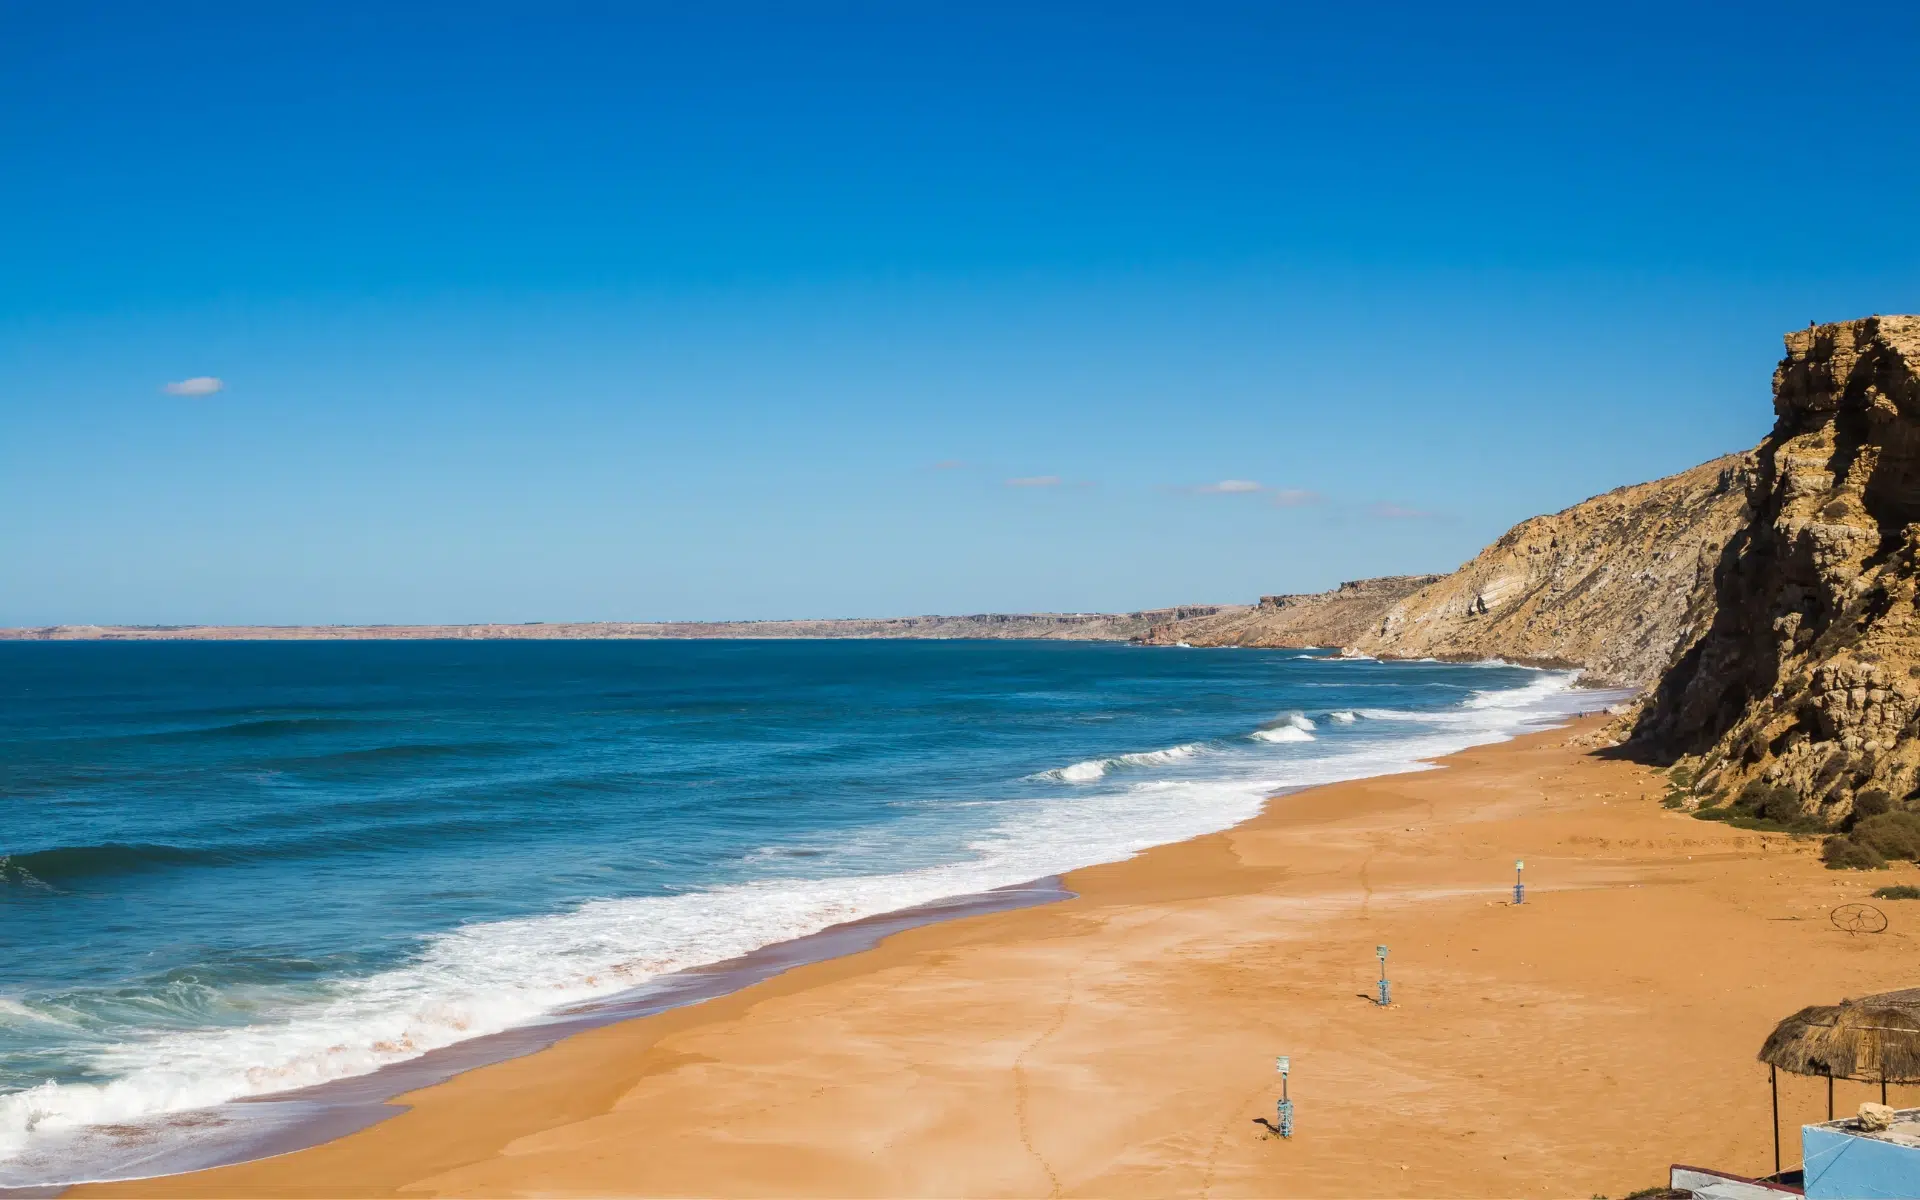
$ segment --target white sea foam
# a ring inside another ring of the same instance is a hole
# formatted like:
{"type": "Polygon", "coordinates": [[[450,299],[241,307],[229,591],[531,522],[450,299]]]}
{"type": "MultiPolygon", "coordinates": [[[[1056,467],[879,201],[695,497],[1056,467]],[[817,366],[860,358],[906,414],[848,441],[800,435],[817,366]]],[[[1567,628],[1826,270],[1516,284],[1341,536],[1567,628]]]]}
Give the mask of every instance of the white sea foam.
{"type": "Polygon", "coordinates": [[[1123,859],[1145,848],[1218,830],[1250,817],[1277,791],[1361,777],[1426,769],[1426,760],[1479,743],[1502,740],[1584,706],[1566,696],[1571,674],[1544,674],[1520,689],[1482,691],[1443,715],[1361,709],[1359,715],[1416,723],[1417,734],[1342,733],[1309,753],[1260,750],[1256,742],[1310,742],[1312,722],[1296,713],[1232,751],[1190,745],[1074,764],[1059,775],[1099,780],[1115,765],[1182,768],[1182,778],[1163,768],[1059,797],[1004,801],[1006,817],[972,841],[965,861],[902,872],[816,879],[771,878],[683,894],[593,901],[560,913],[471,925],[426,939],[415,962],[370,977],[337,982],[324,1001],[282,1004],[245,1028],[156,1032],[99,1051],[90,1065],[106,1083],[49,1083],[0,1097],[0,1187],[62,1182],[73,1177],[42,1159],[35,1146],[85,1126],[125,1123],[369,1072],[462,1040],[541,1020],[562,1008],[629,989],[667,972],[718,961],[836,924],[945,897],[989,890],[1093,864],[1123,859]]]}
{"type": "Polygon", "coordinates": [[[1523,687],[1510,689],[1483,689],[1475,691],[1465,706],[1474,709],[1499,708],[1521,708],[1530,706],[1569,690],[1577,680],[1578,672],[1548,672],[1523,687]]]}
{"type": "Polygon", "coordinates": [[[1156,767],[1183,761],[1203,752],[1205,748],[1201,743],[1190,743],[1158,750],[1124,754],[1079,762],[1066,767],[1040,773],[1036,778],[1075,783],[1093,782],[1102,779],[1113,767],[1156,767]]]}
{"type": "Polygon", "coordinates": [[[1293,725],[1283,725],[1275,728],[1258,730],[1248,736],[1255,740],[1272,743],[1288,743],[1311,742],[1315,740],[1314,735],[1307,730],[1293,725]]]}
{"type": "Polygon", "coordinates": [[[4,996],[0,996],[0,1025],[8,1024],[23,1025],[49,1025],[60,1026],[68,1023],[55,1016],[37,1011],[22,1004],[17,1000],[4,996]]]}
{"type": "Polygon", "coordinates": [[[1329,720],[1341,724],[1352,724],[1358,720],[1358,715],[1352,710],[1340,710],[1327,714],[1329,720]]]}
{"type": "Polygon", "coordinates": [[[1105,777],[1109,761],[1104,759],[1082,761],[1044,774],[1068,782],[1090,782],[1105,777]]]}
{"type": "Polygon", "coordinates": [[[1249,735],[1251,739],[1272,743],[1288,743],[1309,742],[1314,740],[1313,732],[1318,726],[1302,712],[1291,712],[1249,735]]]}

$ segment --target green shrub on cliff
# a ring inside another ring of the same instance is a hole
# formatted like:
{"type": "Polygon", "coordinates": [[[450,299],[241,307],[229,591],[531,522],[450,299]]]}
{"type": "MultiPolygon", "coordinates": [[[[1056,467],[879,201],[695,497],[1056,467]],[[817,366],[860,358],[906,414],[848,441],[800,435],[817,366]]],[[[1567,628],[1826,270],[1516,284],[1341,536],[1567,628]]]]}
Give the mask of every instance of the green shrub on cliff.
{"type": "Polygon", "coordinates": [[[1809,832],[1815,831],[1820,827],[1807,811],[1805,802],[1799,791],[1792,784],[1772,785],[1760,780],[1752,780],[1747,783],[1733,801],[1727,816],[1723,818],[1740,827],[1768,831],[1809,832]]]}
{"type": "Polygon", "coordinates": [[[1856,824],[1851,834],[1856,841],[1869,846],[1888,859],[1920,860],[1920,813],[1903,812],[1883,812],[1867,817],[1856,824]]]}
{"type": "Polygon", "coordinates": [[[1873,788],[1860,792],[1854,796],[1851,812],[1845,823],[1845,828],[1850,829],[1864,820],[1891,811],[1894,806],[1893,799],[1890,793],[1883,789],[1873,788]]]}
{"type": "Polygon", "coordinates": [[[1844,835],[1835,835],[1828,838],[1822,848],[1822,860],[1829,869],[1880,869],[1886,866],[1885,859],[1872,848],[1844,835]]]}
{"type": "Polygon", "coordinates": [[[1898,810],[1871,811],[1880,806],[1880,798],[1867,799],[1873,793],[1862,793],[1856,800],[1856,818],[1849,834],[1830,837],[1823,848],[1822,857],[1831,869],[1882,867],[1887,860],[1920,860],[1920,813],[1898,810]],[[1862,817],[1859,809],[1864,798],[1868,812],[1862,817]]]}

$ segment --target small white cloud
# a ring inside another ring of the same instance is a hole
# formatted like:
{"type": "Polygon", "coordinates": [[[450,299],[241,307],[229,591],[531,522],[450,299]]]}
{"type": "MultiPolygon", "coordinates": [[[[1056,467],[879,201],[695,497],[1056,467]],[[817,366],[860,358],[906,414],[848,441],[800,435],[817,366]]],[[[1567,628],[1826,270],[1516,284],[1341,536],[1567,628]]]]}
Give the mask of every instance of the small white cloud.
{"type": "Polygon", "coordinates": [[[1007,487],[1024,488],[1056,487],[1062,482],[1061,477],[1054,475],[1010,478],[1005,481],[1007,487]]]}
{"type": "Polygon", "coordinates": [[[1377,518],[1388,519],[1424,519],[1434,515],[1428,512],[1381,501],[1372,505],[1368,510],[1369,514],[1377,518]]]}
{"type": "Polygon", "coordinates": [[[1262,484],[1252,481],[1233,479],[1226,479],[1213,484],[1198,486],[1194,491],[1204,494],[1234,494],[1258,492],[1264,490],[1262,484]]]}
{"type": "Polygon", "coordinates": [[[168,395],[196,397],[212,395],[223,390],[225,385],[220,378],[209,376],[199,376],[165,384],[162,390],[168,395]]]}
{"type": "Polygon", "coordinates": [[[1308,489],[1286,488],[1276,490],[1273,495],[1273,504],[1278,507],[1298,507],[1321,503],[1323,499],[1320,493],[1308,489]]]}

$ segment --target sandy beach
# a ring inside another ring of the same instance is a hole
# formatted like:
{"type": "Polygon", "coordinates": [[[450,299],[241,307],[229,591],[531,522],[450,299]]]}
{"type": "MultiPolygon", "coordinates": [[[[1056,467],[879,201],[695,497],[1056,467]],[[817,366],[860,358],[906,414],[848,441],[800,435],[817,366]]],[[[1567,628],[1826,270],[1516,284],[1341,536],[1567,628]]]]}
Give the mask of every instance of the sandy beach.
{"type": "MultiPolygon", "coordinates": [[[[1593,755],[1578,739],[1599,725],[1593,720],[1446,758],[1439,770],[1346,783],[1281,797],[1243,826],[1067,876],[1074,900],[909,929],[862,953],[805,966],[716,1001],[600,1029],[406,1096],[402,1115],[338,1141],[274,1159],[165,1179],[73,1189],[75,1195],[208,1196],[536,1195],[923,1196],[1616,1196],[1661,1182],[1675,1160],[1758,1174],[1772,1169],[1766,1071],[1753,1056],[1773,1023],[1802,1005],[1909,985],[1920,903],[1883,902],[1892,926],[1878,937],[1839,933],[1826,912],[1915,872],[1831,873],[1818,863],[1816,841],[1740,832],[1661,809],[1662,779],[1645,768],[1593,755]],[[1282,1142],[1255,1120],[1273,1114],[1276,1054],[1291,1055],[1298,1135],[1282,1142]],[[1389,946],[1395,1005],[1373,1004],[1377,943],[1389,946]],[[1527,860],[1528,903],[1510,904],[1514,859],[1527,860]]],[[[1824,1083],[1787,1078],[1780,1098],[1791,1166],[1800,1122],[1825,1115],[1824,1083]]],[[[1836,1103],[1845,1112],[1878,1092],[1842,1081],[1836,1103]]],[[[1894,1103],[1920,1103],[1920,1089],[1895,1089],[1894,1103]]]]}

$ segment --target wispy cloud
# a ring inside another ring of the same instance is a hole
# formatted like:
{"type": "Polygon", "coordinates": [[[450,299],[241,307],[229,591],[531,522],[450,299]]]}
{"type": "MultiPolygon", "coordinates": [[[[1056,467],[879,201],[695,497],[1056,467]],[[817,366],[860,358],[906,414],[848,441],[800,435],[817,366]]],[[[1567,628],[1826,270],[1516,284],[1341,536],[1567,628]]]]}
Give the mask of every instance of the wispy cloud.
{"type": "Polygon", "coordinates": [[[1009,478],[1005,482],[1007,487],[1022,488],[1035,488],[1054,487],[1060,485],[1062,481],[1061,477],[1054,475],[1009,478]]]}
{"type": "Polygon", "coordinates": [[[932,464],[931,469],[937,471],[946,471],[962,469],[970,465],[964,461],[956,459],[945,459],[932,464]]]}
{"type": "Polygon", "coordinates": [[[1434,516],[1431,512],[1409,508],[1386,502],[1378,502],[1368,508],[1368,514],[1376,518],[1397,520],[1410,519],[1425,519],[1434,516]]]}
{"type": "Polygon", "coordinates": [[[199,397],[211,395],[223,391],[225,384],[220,378],[209,376],[199,376],[165,384],[162,389],[166,394],[177,396],[199,397]]]}
{"type": "Polygon", "coordinates": [[[1324,498],[1318,493],[1309,489],[1286,487],[1272,487],[1255,481],[1239,479],[1224,479],[1213,483],[1187,486],[1169,489],[1178,492],[1196,495],[1266,495],[1275,507],[1296,507],[1321,503],[1324,498]]]}

